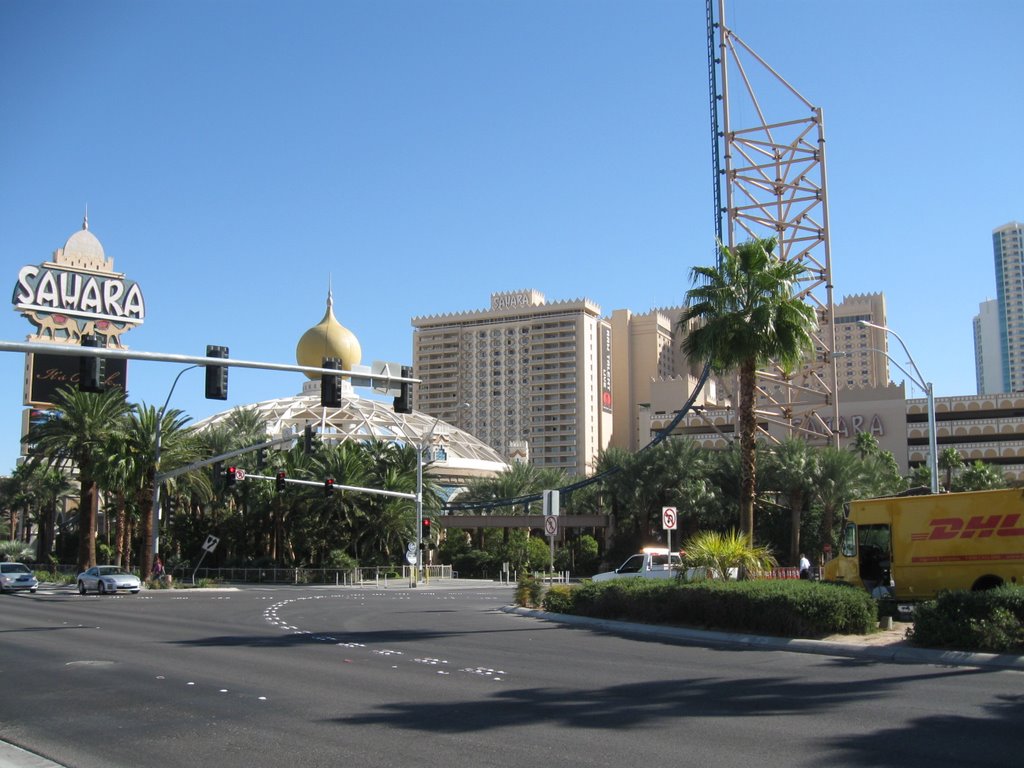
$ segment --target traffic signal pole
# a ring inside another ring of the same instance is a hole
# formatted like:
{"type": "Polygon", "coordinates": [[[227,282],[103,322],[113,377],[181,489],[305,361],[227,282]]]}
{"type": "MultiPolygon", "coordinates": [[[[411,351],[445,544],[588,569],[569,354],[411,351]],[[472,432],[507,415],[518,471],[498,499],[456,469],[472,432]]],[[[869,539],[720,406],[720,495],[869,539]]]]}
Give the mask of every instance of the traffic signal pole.
{"type": "Polygon", "coordinates": [[[423,544],[422,531],[423,509],[423,468],[424,462],[425,440],[421,440],[420,444],[416,447],[417,457],[416,494],[414,494],[416,514],[416,534],[417,538],[416,549],[416,564],[410,586],[417,588],[423,565],[423,544]]]}

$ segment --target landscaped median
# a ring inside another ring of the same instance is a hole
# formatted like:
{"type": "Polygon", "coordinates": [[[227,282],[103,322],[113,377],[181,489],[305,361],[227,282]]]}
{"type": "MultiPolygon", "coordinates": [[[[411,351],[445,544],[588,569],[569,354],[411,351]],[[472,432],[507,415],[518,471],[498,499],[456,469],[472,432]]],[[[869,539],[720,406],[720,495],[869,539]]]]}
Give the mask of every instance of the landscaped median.
{"type": "MultiPolygon", "coordinates": [[[[516,596],[519,606],[538,607],[553,613],[593,618],[801,639],[820,639],[835,635],[866,635],[876,632],[878,625],[878,605],[865,591],[844,585],[798,580],[760,581],[708,581],[690,582],[635,579],[545,587],[530,578],[520,583],[516,596]]],[[[982,592],[946,592],[937,599],[915,606],[915,626],[907,631],[908,642],[919,647],[968,652],[1024,654],[1024,587],[1007,586],[982,592]]]]}
{"type": "Polygon", "coordinates": [[[924,603],[915,610],[913,630],[909,633],[911,642],[918,646],[1002,653],[1024,654],[1024,586],[1003,586],[992,590],[966,592],[962,591],[941,593],[936,601],[924,603]]]}
{"type": "MultiPolygon", "coordinates": [[[[576,586],[552,586],[543,594],[539,606],[552,612],[597,618],[755,633],[795,638],[818,638],[834,634],[865,634],[875,630],[878,623],[876,604],[866,592],[846,587],[798,580],[732,582],[708,580],[690,583],[631,579],[600,583],[587,582],[576,586]]],[[[518,594],[520,605],[530,605],[530,589],[521,589],[518,594]]]]}

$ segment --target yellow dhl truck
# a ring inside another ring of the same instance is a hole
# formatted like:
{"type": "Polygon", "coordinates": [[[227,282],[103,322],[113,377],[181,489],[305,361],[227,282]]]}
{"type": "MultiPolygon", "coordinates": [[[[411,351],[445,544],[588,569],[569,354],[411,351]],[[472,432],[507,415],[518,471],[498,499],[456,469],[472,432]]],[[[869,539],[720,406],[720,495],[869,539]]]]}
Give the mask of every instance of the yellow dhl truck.
{"type": "Polygon", "coordinates": [[[850,502],[846,508],[846,521],[838,556],[826,563],[823,580],[848,583],[863,587],[876,596],[891,596],[904,601],[932,599],[941,590],[981,590],[1008,584],[1024,584],[1024,489],[1001,490],[888,497],[850,502]]]}

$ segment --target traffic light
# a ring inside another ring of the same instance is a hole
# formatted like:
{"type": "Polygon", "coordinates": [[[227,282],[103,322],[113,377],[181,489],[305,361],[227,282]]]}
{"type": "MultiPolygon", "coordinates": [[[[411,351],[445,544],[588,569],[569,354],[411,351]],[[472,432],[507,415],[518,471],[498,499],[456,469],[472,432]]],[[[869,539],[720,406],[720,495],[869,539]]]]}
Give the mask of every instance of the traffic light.
{"type": "MultiPolygon", "coordinates": [[[[336,374],[321,374],[321,405],[325,407],[337,408],[341,408],[342,384],[342,378],[336,374]]],[[[341,360],[338,358],[323,358],[322,367],[327,369],[338,370],[342,369],[341,360]]]]}
{"type": "MultiPolygon", "coordinates": [[[[208,364],[205,367],[205,398],[210,399],[226,400],[228,389],[228,367],[208,364]]],[[[206,350],[206,356],[210,358],[227,359],[228,355],[228,347],[207,345],[206,350]]]]}
{"type": "Polygon", "coordinates": [[[325,497],[329,497],[333,494],[334,490],[334,486],[335,482],[333,478],[327,478],[324,483],[324,493],[325,497]]]}
{"type": "MultiPolygon", "coordinates": [[[[411,399],[412,391],[412,383],[404,381],[400,383],[400,393],[398,397],[394,398],[393,407],[395,413],[409,414],[413,412],[411,399]]],[[[413,369],[409,366],[401,366],[401,378],[411,378],[413,374],[413,369]]]]}
{"type": "Polygon", "coordinates": [[[422,522],[422,538],[429,540],[431,531],[431,522],[430,518],[423,517],[422,522]]]}
{"type": "MultiPolygon", "coordinates": [[[[79,357],[79,378],[78,387],[80,391],[97,393],[105,391],[105,377],[106,359],[91,355],[79,357]]],[[[89,348],[96,348],[101,346],[99,339],[96,335],[86,335],[81,338],[81,346],[89,348]]]]}
{"type": "Polygon", "coordinates": [[[278,493],[284,493],[286,486],[286,473],[283,469],[277,472],[276,479],[276,489],[278,493]]]}
{"type": "Polygon", "coordinates": [[[218,461],[213,464],[213,485],[215,491],[219,491],[223,483],[224,475],[222,462],[218,461]]]}
{"type": "Polygon", "coordinates": [[[266,448],[260,448],[257,450],[256,463],[257,468],[262,470],[265,466],[266,460],[266,448]]]}
{"type": "Polygon", "coordinates": [[[311,425],[307,424],[304,430],[304,441],[303,445],[305,454],[311,454],[313,451],[313,431],[311,425]]]}
{"type": "Polygon", "coordinates": [[[237,478],[236,475],[236,467],[231,466],[226,469],[225,475],[225,483],[227,487],[235,487],[237,478]]]}

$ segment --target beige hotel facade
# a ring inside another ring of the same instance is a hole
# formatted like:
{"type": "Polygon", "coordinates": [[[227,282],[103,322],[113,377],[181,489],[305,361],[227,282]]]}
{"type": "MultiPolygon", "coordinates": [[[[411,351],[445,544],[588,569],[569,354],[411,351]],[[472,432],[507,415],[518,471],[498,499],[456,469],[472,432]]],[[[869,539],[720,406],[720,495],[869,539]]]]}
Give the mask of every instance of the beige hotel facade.
{"type": "Polygon", "coordinates": [[[413,401],[416,409],[468,431],[511,461],[529,462],[539,467],[564,469],[570,475],[583,477],[592,473],[599,453],[608,446],[614,405],[611,385],[612,347],[609,323],[601,317],[600,307],[588,299],[548,302],[542,293],[532,289],[492,294],[489,309],[414,318],[413,370],[422,383],[414,388],[413,401]]]}
{"type": "MultiPolygon", "coordinates": [[[[623,308],[603,317],[600,306],[588,299],[549,302],[540,291],[531,289],[491,294],[489,308],[412,319],[414,375],[423,382],[414,389],[414,408],[472,433],[510,461],[528,461],[538,467],[559,468],[578,478],[593,473],[600,452],[612,446],[635,452],[672,421],[698,384],[701,367],[683,357],[678,326],[683,307],[655,309],[639,315],[623,308]]],[[[890,382],[885,335],[860,325],[860,319],[885,326],[885,302],[882,293],[846,297],[835,306],[839,412],[838,442],[846,448],[861,430],[875,436],[881,448],[892,452],[903,472],[927,461],[927,410],[924,398],[907,399],[905,384],[890,382]]],[[[955,446],[966,463],[979,459],[997,466],[1010,481],[1024,481],[1024,395],[936,397],[938,447],[955,446]]],[[[688,435],[708,448],[723,448],[733,437],[733,410],[719,383],[710,378],[696,398],[695,407],[674,429],[674,434],[688,435]]],[[[787,436],[765,423],[765,427],[776,440],[787,436]]]]}

